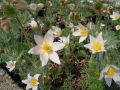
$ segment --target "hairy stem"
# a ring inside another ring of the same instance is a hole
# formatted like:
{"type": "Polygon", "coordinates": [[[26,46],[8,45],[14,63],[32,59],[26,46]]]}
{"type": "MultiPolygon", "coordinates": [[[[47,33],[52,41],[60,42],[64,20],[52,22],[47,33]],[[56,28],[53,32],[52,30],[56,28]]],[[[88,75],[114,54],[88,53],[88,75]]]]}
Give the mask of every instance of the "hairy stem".
{"type": "MultiPolygon", "coordinates": [[[[30,49],[31,46],[28,38],[26,32],[25,32],[22,30],[21,31],[24,35],[30,49]]],[[[23,29],[24,28],[18,16],[16,16],[16,20],[17,20],[21,27],[21,29],[23,29]]]]}

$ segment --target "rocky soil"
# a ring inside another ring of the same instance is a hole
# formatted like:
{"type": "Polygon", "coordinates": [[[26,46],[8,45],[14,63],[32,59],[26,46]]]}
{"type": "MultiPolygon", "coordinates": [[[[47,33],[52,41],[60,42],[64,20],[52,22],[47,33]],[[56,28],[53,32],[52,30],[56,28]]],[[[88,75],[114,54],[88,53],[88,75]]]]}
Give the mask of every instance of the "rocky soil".
{"type": "Polygon", "coordinates": [[[24,90],[18,86],[11,78],[6,72],[5,70],[4,72],[4,70],[0,68],[0,90],[24,90]]]}

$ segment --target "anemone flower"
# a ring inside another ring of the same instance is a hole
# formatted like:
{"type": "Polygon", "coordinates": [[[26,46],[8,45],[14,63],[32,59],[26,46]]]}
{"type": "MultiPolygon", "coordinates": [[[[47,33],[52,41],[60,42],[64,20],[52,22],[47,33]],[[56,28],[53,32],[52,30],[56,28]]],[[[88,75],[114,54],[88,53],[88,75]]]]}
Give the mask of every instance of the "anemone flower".
{"type": "Polygon", "coordinates": [[[52,32],[50,31],[52,30],[49,30],[44,37],[44,38],[40,36],[36,35],[34,35],[35,43],[36,41],[37,46],[34,47],[28,51],[29,54],[40,55],[40,59],[42,63],[42,66],[45,66],[47,63],[49,59],[55,63],[60,64],[60,60],[58,54],[57,55],[56,51],[63,49],[65,45],[63,43],[57,42],[53,42],[54,40],[54,36],[52,32]]]}
{"type": "Polygon", "coordinates": [[[55,37],[60,37],[62,33],[62,31],[59,27],[55,26],[51,26],[53,27],[50,29],[53,33],[55,37]]]}
{"type": "Polygon", "coordinates": [[[65,43],[63,44],[68,45],[70,41],[70,35],[66,36],[68,37],[62,36],[64,37],[60,37],[60,42],[65,43]]]}
{"type": "Polygon", "coordinates": [[[120,30],[120,25],[118,25],[115,27],[117,31],[120,30]]]}
{"type": "Polygon", "coordinates": [[[77,29],[74,33],[73,31],[73,36],[80,36],[79,43],[84,41],[84,39],[85,41],[88,36],[89,30],[85,27],[83,25],[79,24],[80,25],[76,26],[76,30],[77,29]]]}
{"type": "Polygon", "coordinates": [[[119,68],[115,67],[117,66],[111,65],[106,66],[102,71],[101,71],[99,80],[103,79],[104,78],[107,85],[110,87],[112,83],[112,80],[115,80],[113,81],[117,83],[119,81],[120,83],[120,78],[119,74],[120,76],[119,68]]]}
{"type": "Polygon", "coordinates": [[[41,74],[35,74],[32,78],[32,75],[31,77],[29,73],[28,75],[28,78],[26,80],[22,80],[22,84],[23,83],[27,85],[26,88],[26,90],[32,89],[33,90],[37,90],[38,84],[39,84],[38,79],[40,75],[41,74]]]}
{"type": "Polygon", "coordinates": [[[14,70],[16,65],[16,61],[11,61],[13,60],[6,62],[7,65],[6,66],[10,72],[14,70]]]}
{"type": "Polygon", "coordinates": [[[111,20],[116,20],[120,19],[120,15],[118,11],[117,12],[113,12],[112,16],[111,14],[110,17],[111,18],[113,19],[111,20]]]}
{"type": "Polygon", "coordinates": [[[103,40],[102,33],[101,31],[98,36],[96,38],[90,35],[90,43],[83,46],[91,50],[93,54],[100,52],[102,52],[106,51],[104,46],[105,40],[103,40]]]}

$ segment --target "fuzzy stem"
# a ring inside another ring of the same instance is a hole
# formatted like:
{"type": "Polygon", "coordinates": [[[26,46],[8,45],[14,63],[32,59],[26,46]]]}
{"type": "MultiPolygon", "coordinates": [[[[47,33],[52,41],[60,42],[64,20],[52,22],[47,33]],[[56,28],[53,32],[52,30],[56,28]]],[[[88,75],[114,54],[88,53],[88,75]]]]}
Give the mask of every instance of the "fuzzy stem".
{"type": "Polygon", "coordinates": [[[33,13],[32,13],[30,9],[28,9],[28,11],[34,19],[36,22],[38,26],[39,31],[41,29],[40,26],[40,25],[37,19],[33,13]]]}
{"type": "MultiPolygon", "coordinates": [[[[31,46],[28,38],[26,33],[22,30],[21,31],[24,35],[30,49],[31,46]]],[[[20,25],[22,29],[24,28],[18,16],[16,16],[16,19],[20,25]]]]}

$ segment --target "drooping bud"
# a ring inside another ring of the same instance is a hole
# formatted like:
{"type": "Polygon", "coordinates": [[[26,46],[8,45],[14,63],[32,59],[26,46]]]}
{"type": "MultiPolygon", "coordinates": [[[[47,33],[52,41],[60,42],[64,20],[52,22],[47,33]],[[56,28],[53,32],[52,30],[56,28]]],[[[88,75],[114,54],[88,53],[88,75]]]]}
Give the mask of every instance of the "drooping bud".
{"type": "Polygon", "coordinates": [[[11,27],[10,22],[6,17],[3,17],[1,20],[1,21],[0,25],[2,29],[6,32],[8,32],[9,31],[11,27]]]}
{"type": "Polygon", "coordinates": [[[28,5],[26,1],[24,0],[13,0],[12,4],[14,5],[17,10],[23,11],[28,9],[28,5]]]}

